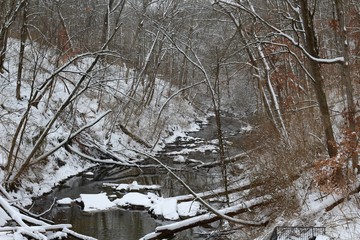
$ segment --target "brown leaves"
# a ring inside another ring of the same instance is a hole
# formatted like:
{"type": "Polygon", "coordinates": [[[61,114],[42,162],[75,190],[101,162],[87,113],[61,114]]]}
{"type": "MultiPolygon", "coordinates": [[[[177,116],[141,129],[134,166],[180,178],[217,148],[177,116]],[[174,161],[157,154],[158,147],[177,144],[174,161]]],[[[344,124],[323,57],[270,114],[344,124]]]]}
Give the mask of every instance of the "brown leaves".
{"type": "Polygon", "coordinates": [[[356,131],[350,131],[350,129],[345,129],[343,132],[343,139],[338,147],[338,153],[336,157],[321,160],[315,163],[315,168],[316,172],[315,181],[322,191],[330,193],[331,192],[338,192],[342,193],[347,191],[350,184],[354,182],[358,170],[357,159],[360,151],[359,136],[359,132],[360,128],[358,122],[356,131]]]}

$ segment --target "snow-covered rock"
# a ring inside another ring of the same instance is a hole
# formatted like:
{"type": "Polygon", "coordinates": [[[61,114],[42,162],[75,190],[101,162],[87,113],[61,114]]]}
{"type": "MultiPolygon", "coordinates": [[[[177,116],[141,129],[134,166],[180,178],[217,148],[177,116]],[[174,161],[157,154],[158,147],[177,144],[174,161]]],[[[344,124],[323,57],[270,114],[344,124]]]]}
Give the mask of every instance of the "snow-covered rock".
{"type": "Polygon", "coordinates": [[[177,205],[177,211],[180,217],[183,218],[192,217],[197,215],[200,209],[200,203],[195,201],[187,202],[182,202],[177,205]]]}
{"type": "Polygon", "coordinates": [[[68,197],[62,199],[60,199],[56,201],[58,203],[56,204],[63,205],[71,205],[74,201],[74,200],[68,197]]]}
{"type": "Polygon", "coordinates": [[[84,209],[83,210],[87,212],[95,211],[99,211],[106,210],[112,208],[116,206],[115,203],[111,202],[108,198],[106,194],[107,193],[100,193],[98,194],[80,194],[80,198],[84,205],[84,209]]]}

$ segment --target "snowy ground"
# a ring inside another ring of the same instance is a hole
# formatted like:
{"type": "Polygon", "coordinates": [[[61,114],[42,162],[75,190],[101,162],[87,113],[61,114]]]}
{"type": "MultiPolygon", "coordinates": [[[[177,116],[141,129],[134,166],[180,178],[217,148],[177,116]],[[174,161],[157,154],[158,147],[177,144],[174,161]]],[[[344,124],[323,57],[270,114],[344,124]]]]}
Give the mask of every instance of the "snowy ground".
{"type": "MultiPolygon", "coordinates": [[[[86,130],[83,136],[90,138],[100,146],[112,152],[119,160],[142,159],[132,148],[145,152],[149,152],[148,148],[132,138],[118,128],[117,123],[122,124],[126,117],[123,111],[123,103],[130,99],[126,96],[132,82],[125,78],[126,67],[114,65],[110,66],[99,64],[92,73],[84,86],[89,87],[84,93],[73,100],[73,104],[66,108],[55,121],[39,151],[36,157],[53,149],[76,130],[96,120],[108,110],[113,111],[97,123],[86,130]],[[101,103],[98,93],[100,85],[102,89],[101,103]]],[[[52,78],[51,75],[59,69],[54,64],[56,54],[50,49],[43,48],[33,45],[27,45],[21,92],[22,100],[16,100],[15,95],[19,42],[10,38],[5,66],[8,71],[0,75],[1,84],[0,89],[0,166],[6,166],[8,154],[15,132],[29,105],[29,100],[32,96],[31,85],[34,84],[33,91],[52,78]]],[[[185,101],[169,102],[165,105],[167,97],[164,92],[174,92],[167,82],[157,79],[153,101],[139,114],[130,118],[127,127],[134,134],[151,146],[153,153],[162,149],[166,142],[170,142],[178,136],[184,135],[184,131],[194,131],[200,128],[194,121],[200,119],[205,120],[205,116],[199,116],[189,102],[185,101]],[[153,129],[157,120],[160,127],[153,129]]],[[[69,96],[76,84],[93,61],[94,57],[88,56],[67,67],[59,74],[55,78],[51,93],[46,92],[43,98],[36,107],[30,107],[27,124],[24,128],[22,139],[16,143],[19,147],[18,156],[13,173],[17,171],[32,149],[37,138],[51,121],[60,107],[69,96]]],[[[61,147],[40,163],[33,166],[28,173],[21,178],[21,186],[18,191],[9,193],[16,203],[23,206],[31,204],[31,198],[48,192],[62,180],[85,170],[97,164],[89,160],[85,160],[61,147]]],[[[139,94],[134,95],[131,104],[141,98],[142,86],[139,86],[139,94]]],[[[0,226],[4,225],[8,219],[6,214],[0,214],[0,226]]],[[[3,183],[8,174],[0,169],[0,180],[3,183]]],[[[86,202],[91,196],[82,195],[86,202]]],[[[94,205],[87,208],[93,209],[94,205]]],[[[104,196],[104,203],[107,203],[104,196]]]]}
{"type": "MultiPolygon", "coordinates": [[[[126,66],[103,66],[96,68],[89,83],[90,89],[74,101],[74,105],[65,111],[56,121],[41,149],[42,152],[49,151],[69,136],[73,129],[78,129],[93,121],[100,115],[108,110],[114,111],[86,131],[86,136],[90,136],[100,145],[116,154],[120,160],[139,159],[139,154],[131,150],[135,148],[145,152],[149,150],[118,129],[115,123],[123,123],[126,114],[122,112],[123,105],[118,103],[127,101],[126,95],[132,81],[125,80],[126,66]],[[100,105],[98,94],[99,81],[106,86],[103,90],[102,102],[100,105]],[[118,91],[112,91],[116,87],[118,91]]],[[[31,93],[32,80],[35,77],[35,88],[40,87],[56,69],[54,62],[54,53],[51,49],[37,48],[27,45],[22,91],[23,100],[15,100],[15,90],[19,43],[15,40],[10,40],[5,67],[10,71],[0,75],[1,82],[0,91],[0,165],[4,166],[7,162],[7,154],[18,125],[28,106],[31,93]],[[42,64],[35,76],[33,71],[38,63],[42,64]],[[39,62],[34,61],[41,58],[39,62]]],[[[156,97],[151,103],[140,115],[133,118],[128,127],[138,136],[152,146],[155,151],[159,151],[167,143],[173,142],[177,137],[185,136],[184,132],[198,130],[199,126],[195,124],[195,120],[204,119],[198,115],[190,103],[185,101],[170,102],[165,106],[166,96],[162,93],[175,91],[165,82],[157,79],[155,93],[156,97]],[[163,114],[158,125],[165,126],[163,132],[156,132],[151,128],[158,119],[158,114],[164,105],[163,114]]],[[[270,233],[275,226],[280,225],[297,226],[301,225],[324,226],[328,235],[333,239],[350,240],[360,239],[360,219],[358,197],[358,192],[329,212],[324,209],[328,204],[336,200],[337,196],[333,195],[323,198],[316,190],[298,199],[302,200],[302,213],[292,219],[283,219],[279,218],[277,223],[268,227],[267,231],[259,240],[270,233]]],[[[90,161],[81,159],[78,155],[72,154],[64,148],[59,148],[55,153],[47,157],[46,161],[33,167],[21,180],[21,187],[19,191],[10,193],[16,203],[24,206],[31,204],[31,198],[50,191],[57,184],[62,180],[83,171],[96,164],[90,161]]],[[[19,151],[19,164],[14,167],[15,172],[20,166],[21,162],[29,153],[34,145],[36,138],[53,117],[93,59],[87,56],[75,65],[70,65],[58,78],[53,87],[52,95],[48,102],[45,97],[36,108],[32,106],[19,151]]],[[[161,215],[166,219],[175,220],[197,214],[201,206],[195,202],[178,204],[176,200],[171,198],[162,198],[152,194],[128,193],[122,198],[110,201],[104,193],[93,195],[82,194],[79,198],[84,202],[86,211],[98,211],[120,206],[139,205],[152,210],[157,215],[161,215]]],[[[9,218],[0,208],[0,226],[4,226],[9,218]]],[[[180,156],[189,153],[183,151],[170,153],[177,156],[175,160],[181,162],[185,160],[180,156]]],[[[199,149],[215,151],[214,143],[199,149]]],[[[6,175],[4,171],[0,169],[0,180],[3,184],[6,175]]],[[[70,204],[73,199],[62,199],[59,204],[70,204]]],[[[24,239],[14,235],[10,238],[0,235],[0,239],[24,239]]],[[[326,240],[326,236],[321,236],[316,239],[326,240]]],[[[140,95],[135,95],[134,98],[142,99],[140,95]]],[[[140,187],[135,184],[127,188],[140,187]]]]}

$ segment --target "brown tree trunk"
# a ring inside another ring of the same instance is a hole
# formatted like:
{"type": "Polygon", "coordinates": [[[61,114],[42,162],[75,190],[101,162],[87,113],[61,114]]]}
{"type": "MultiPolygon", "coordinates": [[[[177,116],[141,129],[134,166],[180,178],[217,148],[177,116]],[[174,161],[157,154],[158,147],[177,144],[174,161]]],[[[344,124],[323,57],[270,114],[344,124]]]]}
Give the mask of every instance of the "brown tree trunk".
{"type": "MultiPolygon", "coordinates": [[[[340,42],[339,46],[341,50],[341,54],[343,55],[344,59],[342,66],[342,80],[345,87],[347,107],[347,118],[348,126],[351,132],[356,132],[356,123],[355,118],[356,108],[353,94],[354,90],[350,73],[350,51],[348,43],[346,23],[345,20],[345,14],[343,2],[342,0],[335,0],[335,4],[339,25],[340,38],[340,42]]],[[[358,155],[355,149],[352,155],[352,162],[353,168],[358,168],[358,155]]],[[[351,134],[350,139],[352,145],[355,146],[357,145],[357,139],[356,134],[351,134]]]]}
{"type": "MultiPolygon", "coordinates": [[[[327,101],[326,94],[324,90],[324,80],[321,74],[321,64],[315,60],[310,60],[310,72],[312,75],[315,92],[319,106],[321,117],[322,122],[325,134],[327,148],[329,156],[333,157],[337,155],[337,148],[332,127],[329,108],[327,101]]],[[[315,58],[319,58],[319,55],[313,20],[313,15],[310,11],[308,7],[308,0],[300,0],[301,9],[301,13],[303,20],[304,29],[305,35],[305,48],[308,53],[315,58]]]]}
{"type": "Polygon", "coordinates": [[[20,38],[21,44],[20,42],[19,59],[18,69],[17,76],[16,93],[16,97],[19,101],[21,98],[21,89],[22,77],[23,63],[25,50],[25,46],[27,37],[27,28],[26,26],[27,22],[28,6],[28,2],[26,2],[24,6],[22,18],[21,34],[20,38]]]}
{"type": "Polygon", "coordinates": [[[0,33],[0,73],[3,73],[4,71],[5,53],[6,53],[7,45],[7,34],[8,30],[6,29],[2,29],[2,31],[0,33]]]}

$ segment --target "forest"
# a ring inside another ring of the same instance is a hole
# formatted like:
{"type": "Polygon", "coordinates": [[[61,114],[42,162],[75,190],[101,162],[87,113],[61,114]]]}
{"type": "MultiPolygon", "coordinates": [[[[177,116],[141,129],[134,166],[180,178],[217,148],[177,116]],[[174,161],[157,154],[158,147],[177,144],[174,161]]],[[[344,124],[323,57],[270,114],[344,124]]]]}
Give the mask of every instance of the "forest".
{"type": "MultiPolygon", "coordinates": [[[[360,3],[355,0],[59,0],[0,0],[0,239],[114,239],[118,237],[104,238],[48,216],[32,209],[39,197],[53,192],[67,180],[79,174],[95,175],[94,179],[106,187],[118,190],[115,200],[102,190],[93,195],[79,194],[85,212],[96,198],[105,205],[92,207],[100,211],[119,208],[129,211],[139,208],[167,221],[155,221],[153,227],[132,239],[186,239],[182,232],[195,231],[188,239],[281,239],[281,227],[324,227],[326,231],[311,239],[357,239],[360,234],[359,208],[360,96],[360,3]],[[145,176],[119,179],[127,171],[145,176]],[[158,180],[148,182],[147,173],[158,180]]],[[[53,200],[46,201],[50,208],[65,202],[53,200]]]]}

